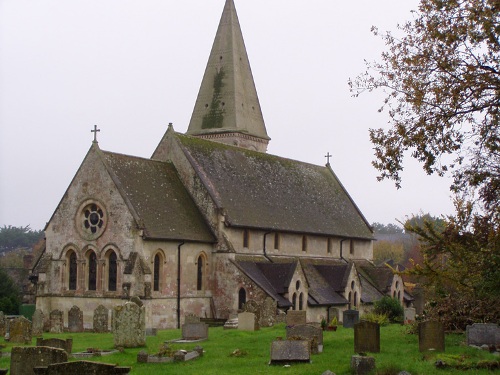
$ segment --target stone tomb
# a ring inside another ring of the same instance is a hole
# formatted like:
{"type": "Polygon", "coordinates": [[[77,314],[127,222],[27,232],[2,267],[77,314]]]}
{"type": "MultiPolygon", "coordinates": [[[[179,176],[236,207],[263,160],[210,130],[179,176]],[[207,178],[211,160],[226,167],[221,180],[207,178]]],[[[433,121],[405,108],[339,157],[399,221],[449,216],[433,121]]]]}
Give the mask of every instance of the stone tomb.
{"type": "Polygon", "coordinates": [[[49,317],[50,321],[50,332],[53,333],[63,333],[64,331],[64,325],[63,312],[59,310],[52,310],[49,317]]]}
{"type": "Polygon", "coordinates": [[[65,350],[68,354],[71,354],[72,350],[72,346],[73,340],[70,338],[64,340],[64,339],[55,338],[43,339],[42,337],[38,337],[36,340],[36,346],[42,346],[61,349],[65,350]]]}
{"type": "Polygon", "coordinates": [[[44,315],[42,311],[38,309],[33,313],[32,320],[32,335],[34,336],[38,336],[43,334],[44,324],[44,315]]]}
{"type": "Polygon", "coordinates": [[[466,327],[466,341],[467,345],[471,345],[480,346],[485,345],[492,346],[490,345],[499,346],[500,344],[500,328],[497,324],[491,323],[475,323],[466,327]]]}
{"type": "Polygon", "coordinates": [[[74,305],[68,312],[68,331],[71,332],[75,333],[84,332],[83,319],[83,311],[78,307],[74,305]]]}
{"type": "Polygon", "coordinates": [[[239,330],[250,331],[255,331],[260,329],[256,314],[249,312],[244,312],[239,314],[238,315],[238,328],[239,330]]]}
{"type": "Polygon", "coordinates": [[[294,326],[286,327],[286,336],[288,340],[292,338],[299,338],[303,340],[308,340],[311,345],[311,354],[317,354],[322,352],[323,346],[323,332],[321,328],[311,325],[296,325],[294,326]]]}
{"type": "Polygon", "coordinates": [[[116,306],[113,311],[112,328],[115,347],[124,347],[129,348],[145,346],[146,342],[145,329],[145,306],[139,307],[136,303],[130,302],[126,302],[124,305],[116,306]]]}
{"type": "Polygon", "coordinates": [[[187,323],[182,326],[182,339],[191,341],[200,340],[204,340],[208,339],[208,325],[204,323],[187,323]]]}
{"type": "Polygon", "coordinates": [[[32,323],[27,319],[23,317],[18,317],[9,321],[9,341],[13,343],[31,344],[32,338],[32,323]]]}
{"type": "Polygon", "coordinates": [[[343,327],[346,328],[354,328],[354,324],[359,323],[359,311],[357,310],[345,310],[343,313],[343,327]]]}
{"type": "Polygon", "coordinates": [[[270,364],[276,364],[280,365],[292,363],[297,362],[310,362],[310,345],[308,340],[280,340],[276,341],[273,341],[271,345],[271,357],[270,364]]]}
{"type": "Polygon", "coordinates": [[[409,324],[414,322],[416,318],[416,309],[414,308],[405,308],[404,311],[404,322],[405,324],[409,324]]]}
{"type": "Polygon", "coordinates": [[[355,353],[365,353],[363,352],[380,353],[380,325],[376,323],[372,322],[364,321],[359,322],[354,325],[354,349],[355,353]]]}
{"type": "Polygon", "coordinates": [[[39,346],[34,347],[13,347],[11,352],[10,373],[16,375],[33,375],[34,371],[33,372],[34,367],[41,366],[45,366],[56,363],[60,363],[68,361],[68,355],[66,351],[62,349],[39,346]]]}
{"type": "Polygon", "coordinates": [[[420,352],[429,351],[429,350],[436,351],[441,351],[441,352],[445,350],[445,336],[444,327],[442,323],[437,321],[427,321],[421,323],[418,325],[419,343],[419,348],[420,352]]]}
{"type": "Polygon", "coordinates": [[[72,362],[67,362],[48,365],[50,366],[41,366],[34,369],[34,373],[38,375],[56,375],[79,374],[88,374],[109,375],[128,374],[132,368],[128,367],[123,367],[112,364],[84,361],[76,361],[72,362]]]}
{"type": "Polygon", "coordinates": [[[305,325],[306,323],[306,311],[302,311],[288,310],[286,318],[286,325],[288,326],[301,325],[305,325]]]}
{"type": "Polygon", "coordinates": [[[96,333],[105,333],[109,332],[109,310],[105,307],[103,305],[99,305],[94,311],[93,316],[93,331],[96,333]]]}

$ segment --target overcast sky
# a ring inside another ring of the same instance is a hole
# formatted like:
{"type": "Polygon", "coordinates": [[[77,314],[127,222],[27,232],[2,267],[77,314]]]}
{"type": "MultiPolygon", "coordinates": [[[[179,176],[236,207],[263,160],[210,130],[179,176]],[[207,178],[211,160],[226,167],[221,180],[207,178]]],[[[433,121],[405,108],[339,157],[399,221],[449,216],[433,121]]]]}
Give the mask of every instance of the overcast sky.
{"type": "MultiPolygon", "coordinates": [[[[171,121],[178,132],[186,131],[218,24],[225,0],[0,0],[0,225],[30,225],[34,229],[42,229],[51,216],[91,145],[94,123],[101,129],[98,137],[100,149],[149,158],[171,121]]],[[[381,30],[396,30],[396,25],[412,18],[410,10],[417,7],[417,0],[371,0],[349,1],[313,0],[235,0],[236,5],[268,133],[271,138],[268,153],[316,164],[326,164],[326,152],[333,154],[332,167],[369,222],[394,223],[420,211],[438,215],[452,213],[448,180],[425,174],[417,163],[408,159],[405,164],[402,189],[397,190],[391,181],[376,182],[377,173],[371,165],[373,148],[369,141],[368,128],[387,127],[388,114],[377,112],[383,98],[382,93],[365,94],[359,98],[351,98],[347,82],[364,70],[364,60],[377,59],[385,45],[370,33],[370,27],[375,24],[381,30]]]]}

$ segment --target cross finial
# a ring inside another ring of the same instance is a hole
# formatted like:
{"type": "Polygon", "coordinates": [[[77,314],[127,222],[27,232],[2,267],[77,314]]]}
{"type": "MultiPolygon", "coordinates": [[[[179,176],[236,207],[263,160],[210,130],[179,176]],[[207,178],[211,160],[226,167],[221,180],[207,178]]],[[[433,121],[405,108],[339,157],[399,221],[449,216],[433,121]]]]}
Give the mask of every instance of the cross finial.
{"type": "Polygon", "coordinates": [[[329,162],[329,161],[332,156],[328,151],[327,155],[324,156],[327,158],[327,165],[331,164],[329,162]]]}
{"type": "Polygon", "coordinates": [[[90,131],[93,133],[94,133],[94,138],[93,142],[95,143],[99,143],[97,141],[97,132],[100,132],[100,129],[97,129],[97,125],[94,125],[94,129],[90,131]]]}

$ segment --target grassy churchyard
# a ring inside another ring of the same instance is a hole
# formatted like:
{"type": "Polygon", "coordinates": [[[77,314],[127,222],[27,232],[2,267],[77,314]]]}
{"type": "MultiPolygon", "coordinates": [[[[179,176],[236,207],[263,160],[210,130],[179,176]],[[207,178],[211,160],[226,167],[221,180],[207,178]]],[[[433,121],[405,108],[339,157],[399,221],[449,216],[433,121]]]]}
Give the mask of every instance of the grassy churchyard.
{"type": "MultiPolygon", "coordinates": [[[[286,337],[284,323],[271,328],[263,328],[259,331],[251,332],[210,328],[208,340],[200,343],[180,344],[172,344],[173,349],[178,350],[182,349],[191,350],[198,344],[206,350],[204,356],[188,362],[163,364],[137,363],[137,353],[145,348],[127,349],[122,353],[99,357],[93,357],[86,360],[109,363],[132,367],[131,374],[213,374],[321,374],[329,369],[338,375],[350,373],[350,360],[354,350],[354,330],[341,327],[336,331],[324,331],[324,353],[312,356],[312,364],[294,364],[289,367],[277,366],[269,366],[271,342],[278,337],[286,337]]],[[[406,370],[413,375],[422,374],[455,374],[463,371],[456,368],[436,369],[434,364],[439,358],[447,364],[473,367],[464,374],[493,374],[487,369],[475,369],[477,364],[493,363],[498,362],[500,358],[488,352],[466,347],[464,334],[451,334],[446,336],[446,352],[426,354],[418,352],[418,335],[405,334],[407,328],[400,325],[381,326],[381,353],[370,355],[376,358],[377,374],[391,375],[406,370]]],[[[113,349],[113,334],[82,333],[78,334],[46,334],[42,337],[73,338],[73,353],[84,351],[88,348],[107,350],[113,349]]],[[[180,330],[159,331],[156,337],[147,337],[147,350],[151,354],[156,354],[164,341],[181,338],[180,330]]],[[[0,368],[10,368],[10,358],[2,356],[0,360],[0,368]]],[[[2,351],[8,353],[15,344],[6,343],[2,351]]],[[[33,338],[33,346],[37,340],[33,338]]]]}

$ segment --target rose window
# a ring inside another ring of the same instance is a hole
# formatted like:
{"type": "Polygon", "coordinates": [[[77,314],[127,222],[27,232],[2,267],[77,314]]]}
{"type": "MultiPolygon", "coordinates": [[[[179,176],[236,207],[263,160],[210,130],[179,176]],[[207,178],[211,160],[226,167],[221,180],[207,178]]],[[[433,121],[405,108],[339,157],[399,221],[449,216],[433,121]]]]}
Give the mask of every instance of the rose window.
{"type": "Polygon", "coordinates": [[[103,228],[104,224],[104,212],[100,207],[95,204],[90,204],[84,208],[84,215],[83,224],[85,229],[92,234],[96,234],[103,228]]]}

